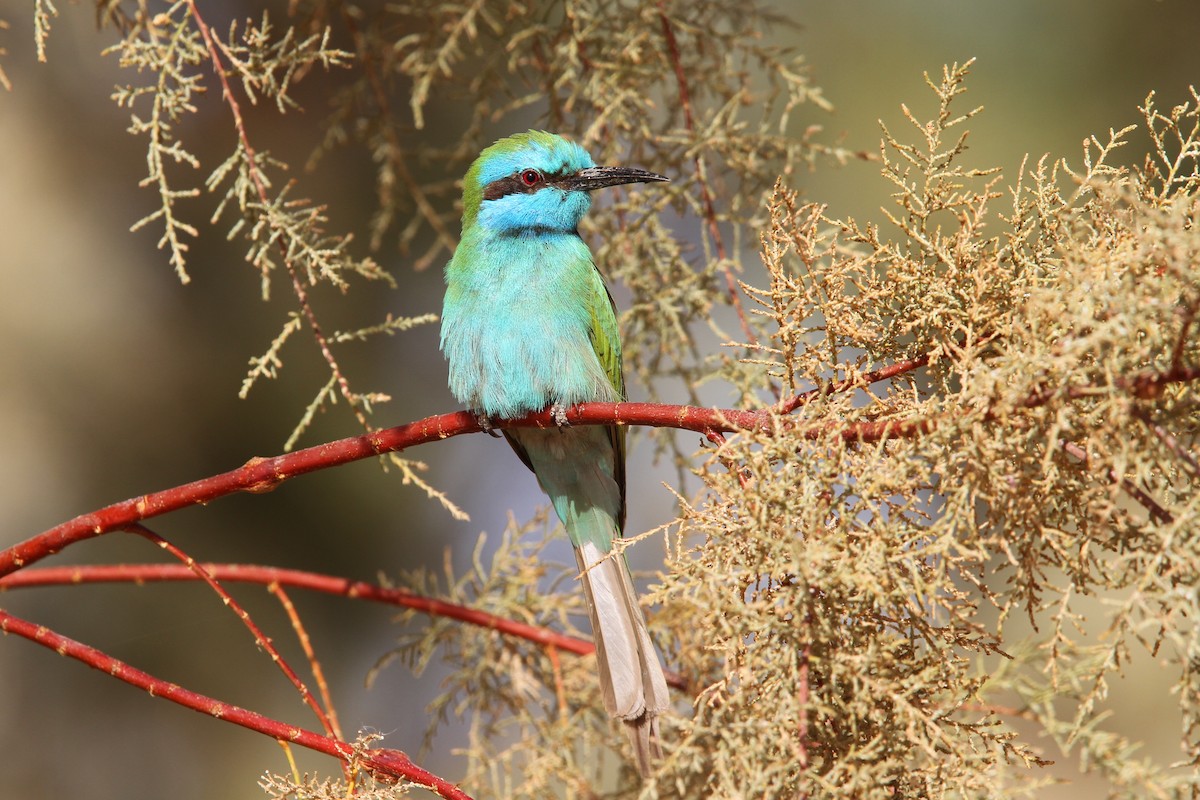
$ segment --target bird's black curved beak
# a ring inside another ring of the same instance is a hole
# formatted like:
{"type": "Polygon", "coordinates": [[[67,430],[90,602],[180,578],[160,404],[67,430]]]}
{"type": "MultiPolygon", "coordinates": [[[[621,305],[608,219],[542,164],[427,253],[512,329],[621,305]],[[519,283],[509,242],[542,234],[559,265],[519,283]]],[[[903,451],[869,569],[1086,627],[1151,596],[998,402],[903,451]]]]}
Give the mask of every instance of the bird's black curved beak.
{"type": "Polygon", "coordinates": [[[667,177],[641,169],[622,167],[601,166],[582,169],[564,180],[565,189],[577,191],[589,191],[610,186],[641,182],[665,182],[670,181],[667,177]]]}

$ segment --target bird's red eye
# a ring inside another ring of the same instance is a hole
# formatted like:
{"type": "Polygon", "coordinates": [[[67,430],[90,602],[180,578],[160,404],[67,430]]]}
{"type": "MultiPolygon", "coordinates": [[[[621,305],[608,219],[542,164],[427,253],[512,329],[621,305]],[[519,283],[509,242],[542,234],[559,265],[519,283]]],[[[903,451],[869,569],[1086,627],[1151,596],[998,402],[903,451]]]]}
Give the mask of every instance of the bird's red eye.
{"type": "Polygon", "coordinates": [[[542,178],[541,173],[534,169],[526,169],[521,173],[520,178],[524,185],[528,187],[532,187],[541,182],[542,178]]]}

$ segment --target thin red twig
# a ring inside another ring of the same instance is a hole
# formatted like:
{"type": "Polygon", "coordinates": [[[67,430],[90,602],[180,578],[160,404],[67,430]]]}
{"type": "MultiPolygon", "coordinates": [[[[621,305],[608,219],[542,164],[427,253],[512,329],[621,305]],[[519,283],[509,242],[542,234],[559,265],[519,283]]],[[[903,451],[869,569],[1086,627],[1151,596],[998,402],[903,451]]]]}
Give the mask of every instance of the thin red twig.
{"type": "Polygon", "coordinates": [[[287,593],[278,582],[272,581],[265,587],[280,603],[285,612],[309,663],[311,672],[320,692],[323,705],[328,717],[327,733],[339,739],[344,739],[337,716],[336,709],[323,670],[312,645],[311,639],[299,614],[287,593]]]}
{"type": "MultiPolygon", "coordinates": [[[[397,589],[335,576],[299,570],[257,565],[205,563],[200,565],[207,574],[220,581],[253,583],[269,586],[274,584],[403,607],[495,630],[576,654],[589,654],[595,649],[591,642],[494,615],[486,612],[397,589]]],[[[173,564],[117,564],[52,567],[24,570],[0,579],[0,591],[28,587],[120,582],[133,583],[190,581],[198,578],[185,567],[173,564]]]]}
{"type": "Polygon", "coordinates": [[[797,394],[779,405],[779,413],[787,414],[821,396],[827,396],[892,378],[925,366],[929,363],[931,356],[927,353],[920,356],[896,362],[886,367],[863,374],[855,378],[831,382],[821,387],[797,394]]]}
{"type": "Polygon", "coordinates": [[[459,787],[419,767],[403,753],[397,750],[377,749],[356,752],[353,746],[345,742],[275,720],[255,712],[208,697],[155,677],[97,649],[20,618],[0,609],[0,632],[21,636],[65,656],[70,657],[120,680],[157,696],[212,717],[239,725],[285,742],[291,742],[367,769],[378,778],[386,780],[405,780],[424,787],[448,800],[472,800],[459,787]]]}
{"type": "MultiPolygon", "coordinates": [[[[733,460],[728,458],[722,458],[722,460],[728,470],[736,476],[742,489],[747,489],[749,486],[749,477],[746,471],[733,462],[733,460]]],[[[717,446],[718,450],[725,444],[726,440],[725,436],[720,432],[709,429],[704,432],[705,438],[717,446]]]]}
{"type": "Polygon", "coordinates": [[[1152,417],[1143,408],[1134,408],[1133,415],[1144,423],[1151,431],[1176,457],[1180,459],[1185,469],[1190,473],[1193,478],[1200,477],[1200,464],[1195,457],[1176,437],[1154,421],[1152,417]]]}
{"type": "Polygon", "coordinates": [[[201,565],[175,545],[141,524],[132,524],[125,529],[130,532],[139,535],[162,548],[179,560],[184,568],[196,579],[204,581],[245,626],[255,639],[257,645],[265,651],[296,689],[304,701],[313,711],[328,736],[335,736],[335,730],[326,713],[311,692],[243,607],[218,583],[217,579],[201,565]]]}
{"type": "MultiPolygon", "coordinates": [[[[595,650],[593,642],[557,632],[551,629],[520,622],[466,606],[447,602],[401,589],[383,587],[376,584],[307,571],[259,565],[204,563],[198,565],[205,573],[218,581],[252,583],[267,586],[284,586],[408,608],[433,616],[449,618],[534,642],[553,650],[587,656],[595,650]]],[[[50,567],[23,570],[0,579],[0,592],[13,589],[98,583],[137,583],[194,581],[202,579],[186,566],[173,564],[115,564],[50,567]]],[[[687,684],[680,675],[668,674],[668,684],[684,690],[687,684]]]]}
{"type": "MultiPolygon", "coordinates": [[[[1174,522],[1174,517],[1167,511],[1144,490],[1130,480],[1123,477],[1115,469],[1107,469],[1107,475],[1112,482],[1117,484],[1124,492],[1145,508],[1150,515],[1157,523],[1166,525],[1174,522]]],[[[1063,450],[1083,463],[1086,468],[1091,466],[1089,455],[1082,447],[1073,442],[1062,440],[1059,443],[1063,450]]]]}

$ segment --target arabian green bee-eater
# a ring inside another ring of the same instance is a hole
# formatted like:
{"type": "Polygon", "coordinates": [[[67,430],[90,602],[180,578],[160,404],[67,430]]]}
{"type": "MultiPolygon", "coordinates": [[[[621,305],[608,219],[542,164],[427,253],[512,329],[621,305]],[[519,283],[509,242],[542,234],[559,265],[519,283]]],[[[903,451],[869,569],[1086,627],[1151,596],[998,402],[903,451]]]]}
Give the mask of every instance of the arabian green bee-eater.
{"type": "Polygon", "coordinates": [[[564,410],[586,401],[612,402],[625,400],[621,349],[614,303],[577,226],[591,206],[591,190],[622,184],[668,180],[641,169],[596,166],[583,147],[550,133],[532,131],[503,138],[483,151],[464,177],[462,237],[445,271],[446,285],[440,344],[449,364],[449,387],[456,398],[485,420],[515,418],[551,407],[557,427],[504,430],[504,435],[549,497],[573,545],[590,614],[605,707],[628,730],[643,775],[660,754],[656,718],[670,704],[666,680],[640,608],[624,556],[612,551],[614,537],[621,536],[626,514],[624,428],[566,425],[564,410]]]}

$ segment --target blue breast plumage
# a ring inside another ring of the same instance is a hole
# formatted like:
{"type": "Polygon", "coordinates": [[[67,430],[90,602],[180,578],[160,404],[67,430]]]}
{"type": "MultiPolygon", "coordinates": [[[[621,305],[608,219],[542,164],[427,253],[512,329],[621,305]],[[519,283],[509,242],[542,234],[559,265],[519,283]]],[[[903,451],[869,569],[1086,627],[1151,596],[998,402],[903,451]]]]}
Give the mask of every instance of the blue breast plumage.
{"type": "MultiPolygon", "coordinates": [[[[442,347],[449,364],[449,388],[461,403],[492,418],[516,417],[555,404],[566,406],[585,401],[608,401],[620,399],[598,359],[590,338],[591,310],[578,300],[605,290],[585,244],[573,233],[489,235],[482,266],[478,257],[468,270],[452,261],[446,270],[453,297],[447,297],[442,324],[442,347]]],[[[465,240],[455,255],[472,252],[471,243],[465,240]]]]}

